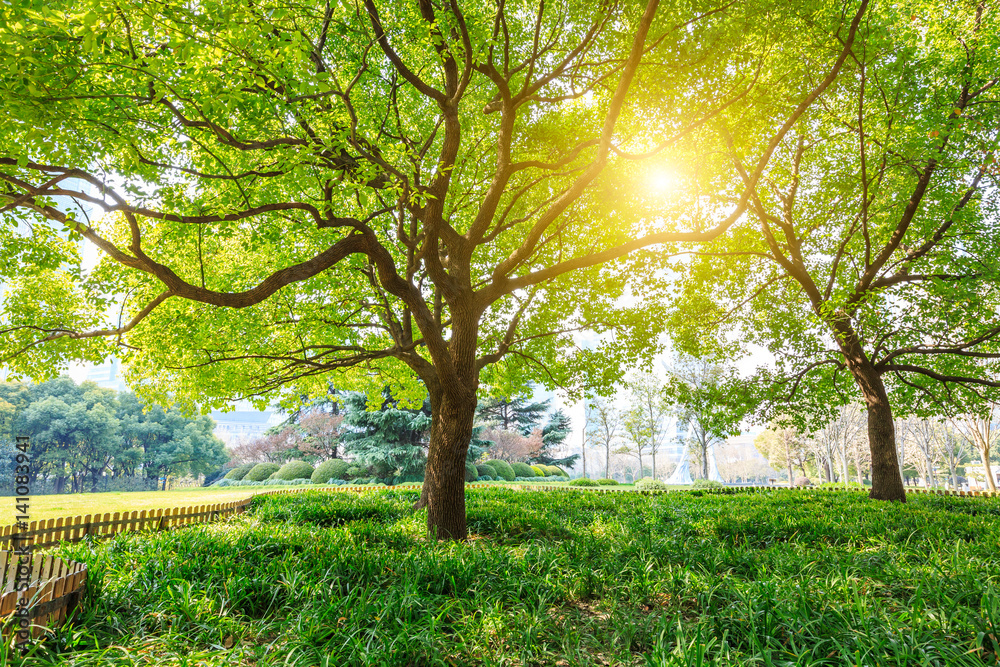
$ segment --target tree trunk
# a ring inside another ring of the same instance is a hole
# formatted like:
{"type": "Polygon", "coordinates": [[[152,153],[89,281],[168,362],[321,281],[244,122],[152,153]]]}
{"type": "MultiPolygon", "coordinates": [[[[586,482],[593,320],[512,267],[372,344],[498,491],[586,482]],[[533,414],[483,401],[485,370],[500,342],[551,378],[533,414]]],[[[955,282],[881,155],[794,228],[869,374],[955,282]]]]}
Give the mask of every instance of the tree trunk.
{"type": "Polygon", "coordinates": [[[465,505],[465,486],[466,456],[471,438],[476,405],[475,394],[464,398],[446,390],[431,391],[432,421],[428,457],[422,493],[422,502],[425,494],[428,511],[427,524],[429,534],[437,539],[464,540],[467,536],[465,505]]]}
{"type": "Polygon", "coordinates": [[[871,473],[872,487],[868,497],[873,499],[906,501],[906,496],[902,479],[900,463],[898,458],[895,437],[895,426],[891,407],[881,378],[872,368],[871,373],[855,372],[855,377],[862,390],[867,406],[869,444],[871,455],[871,473]]]}
{"type": "Polygon", "coordinates": [[[984,467],[986,479],[987,487],[991,492],[996,493],[997,489],[995,477],[993,475],[990,462],[990,446],[980,448],[981,457],[984,467]]]}
{"type": "Polygon", "coordinates": [[[606,446],[606,460],[605,477],[610,479],[610,440],[606,446]]]}

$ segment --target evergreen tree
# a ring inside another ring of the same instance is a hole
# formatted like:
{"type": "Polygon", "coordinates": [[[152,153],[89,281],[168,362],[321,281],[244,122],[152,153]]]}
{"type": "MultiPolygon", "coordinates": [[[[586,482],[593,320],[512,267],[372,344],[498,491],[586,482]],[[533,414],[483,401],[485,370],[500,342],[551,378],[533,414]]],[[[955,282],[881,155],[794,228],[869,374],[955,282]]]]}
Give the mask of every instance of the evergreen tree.
{"type": "Polygon", "coordinates": [[[519,432],[522,436],[528,436],[539,424],[549,408],[550,401],[532,402],[529,393],[510,397],[489,397],[480,401],[477,410],[477,414],[481,422],[493,425],[502,430],[519,432]]]}
{"type": "Polygon", "coordinates": [[[554,457],[554,453],[563,443],[571,431],[571,425],[569,417],[561,410],[556,410],[550,417],[542,432],[542,439],[543,445],[538,455],[531,459],[529,463],[571,467],[575,465],[581,454],[573,454],[560,458],[554,457]]]}
{"type": "Polygon", "coordinates": [[[426,462],[426,450],[428,446],[431,415],[429,399],[425,399],[423,406],[417,410],[400,408],[387,388],[383,393],[383,404],[376,410],[369,410],[365,394],[347,394],[344,405],[344,422],[348,426],[342,437],[345,450],[360,464],[373,469],[376,475],[383,478],[403,476],[423,475],[426,462]]]}

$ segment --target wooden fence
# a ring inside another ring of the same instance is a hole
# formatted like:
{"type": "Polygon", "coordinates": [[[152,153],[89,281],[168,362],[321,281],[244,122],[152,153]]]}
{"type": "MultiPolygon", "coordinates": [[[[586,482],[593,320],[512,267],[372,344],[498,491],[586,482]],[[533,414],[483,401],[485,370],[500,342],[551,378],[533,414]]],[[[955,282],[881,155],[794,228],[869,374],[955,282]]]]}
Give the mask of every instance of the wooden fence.
{"type": "Polygon", "coordinates": [[[21,558],[15,551],[0,551],[0,619],[4,620],[3,635],[18,631],[20,619],[13,615],[22,597],[28,600],[27,611],[32,636],[37,637],[48,627],[57,627],[73,614],[83,594],[87,578],[87,569],[86,565],[46,555],[34,555],[30,557],[30,572],[23,572],[20,581],[28,581],[27,591],[14,590],[21,558]]]}

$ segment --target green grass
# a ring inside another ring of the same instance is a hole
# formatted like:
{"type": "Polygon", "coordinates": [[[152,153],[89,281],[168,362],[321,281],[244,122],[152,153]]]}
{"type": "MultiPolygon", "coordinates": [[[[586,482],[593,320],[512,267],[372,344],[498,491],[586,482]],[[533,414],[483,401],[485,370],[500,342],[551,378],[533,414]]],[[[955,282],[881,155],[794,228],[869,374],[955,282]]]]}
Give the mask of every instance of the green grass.
{"type": "Polygon", "coordinates": [[[471,540],[462,544],[432,543],[423,538],[425,514],[409,511],[417,491],[382,490],[364,494],[314,493],[254,500],[254,510],[226,522],[159,534],[124,534],[106,543],[65,545],[58,554],[89,563],[93,583],[83,616],[41,645],[25,665],[402,665],[564,665],[995,665],[1000,614],[1000,499],[914,497],[905,505],[870,502],[862,493],[777,490],[754,494],[675,493],[658,495],[477,489],[467,493],[471,540]]]}

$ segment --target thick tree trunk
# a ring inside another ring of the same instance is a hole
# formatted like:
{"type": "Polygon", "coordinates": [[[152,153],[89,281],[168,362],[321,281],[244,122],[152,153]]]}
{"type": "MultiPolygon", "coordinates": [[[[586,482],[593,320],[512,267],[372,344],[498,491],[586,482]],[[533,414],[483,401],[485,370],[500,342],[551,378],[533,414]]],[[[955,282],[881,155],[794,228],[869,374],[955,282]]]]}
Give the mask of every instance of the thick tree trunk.
{"type": "Polygon", "coordinates": [[[872,487],[868,497],[875,499],[905,502],[906,498],[896,446],[895,427],[892,411],[884,385],[879,375],[870,368],[851,369],[865,399],[867,408],[869,445],[872,459],[871,468],[872,487]]]}
{"type": "Polygon", "coordinates": [[[421,500],[428,508],[427,526],[429,534],[437,539],[464,540],[467,536],[465,505],[465,485],[466,457],[472,434],[476,405],[475,394],[465,398],[446,391],[431,391],[432,420],[429,451],[421,500]]]}

